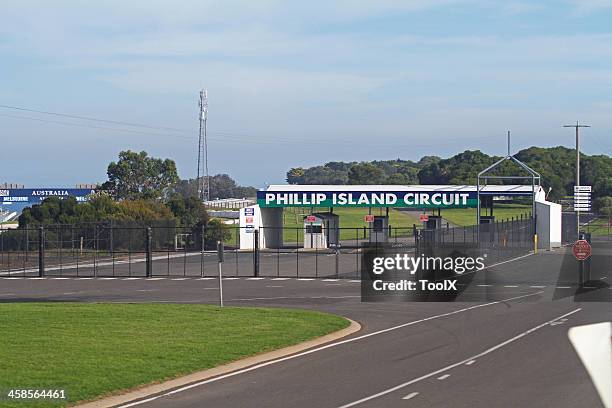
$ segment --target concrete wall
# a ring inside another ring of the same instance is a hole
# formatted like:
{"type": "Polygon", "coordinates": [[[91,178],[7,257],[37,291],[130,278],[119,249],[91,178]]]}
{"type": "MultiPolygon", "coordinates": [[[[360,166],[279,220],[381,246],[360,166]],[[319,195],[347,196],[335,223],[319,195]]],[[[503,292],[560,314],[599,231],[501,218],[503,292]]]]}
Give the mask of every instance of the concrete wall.
{"type": "Polygon", "coordinates": [[[561,246],[561,205],[543,200],[544,201],[536,201],[537,226],[538,242],[538,249],[550,250],[561,246]]]}
{"type": "Polygon", "coordinates": [[[283,208],[260,208],[262,223],[261,225],[266,228],[260,229],[260,234],[263,239],[260,243],[260,248],[268,248],[272,249],[281,248],[283,244],[283,208]]]}
{"type": "Polygon", "coordinates": [[[252,206],[240,209],[240,249],[245,249],[250,250],[254,248],[255,229],[259,231],[259,249],[269,248],[273,249],[282,247],[283,241],[283,208],[261,208],[257,205],[252,206]]]}

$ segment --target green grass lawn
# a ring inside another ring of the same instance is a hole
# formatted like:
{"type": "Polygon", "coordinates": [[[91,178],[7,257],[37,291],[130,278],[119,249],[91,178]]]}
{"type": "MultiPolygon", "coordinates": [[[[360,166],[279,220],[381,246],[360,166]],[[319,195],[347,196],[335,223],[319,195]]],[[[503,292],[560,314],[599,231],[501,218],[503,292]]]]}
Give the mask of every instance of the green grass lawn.
{"type": "MultiPolygon", "coordinates": [[[[339,207],[334,209],[334,214],[339,215],[340,231],[340,240],[355,239],[357,234],[362,238],[362,232],[357,230],[370,226],[365,222],[364,218],[368,213],[368,208],[360,207],[339,207]]],[[[311,213],[311,208],[290,207],[284,209],[284,225],[286,229],[284,233],[284,240],[287,242],[295,242],[296,238],[296,228],[299,242],[303,242],[303,217],[311,213]]],[[[392,228],[405,228],[407,231],[414,224],[420,225],[419,219],[409,213],[398,211],[394,209],[390,209],[389,214],[389,223],[392,228]]],[[[372,214],[377,215],[385,215],[385,208],[372,208],[372,214]]],[[[328,212],[329,208],[315,208],[313,212],[328,212]]]]}
{"type": "MultiPolygon", "coordinates": [[[[367,208],[334,208],[334,213],[339,216],[341,230],[340,235],[340,240],[355,239],[358,233],[361,240],[364,238],[361,229],[368,226],[364,219],[365,215],[369,213],[367,208]],[[356,229],[360,229],[359,233],[356,229]]],[[[285,242],[296,243],[296,235],[299,243],[303,241],[303,217],[311,213],[311,208],[293,207],[288,207],[283,210],[284,238],[285,242]]],[[[398,211],[394,209],[390,209],[389,214],[389,222],[392,228],[405,228],[407,232],[414,224],[420,225],[418,218],[409,213],[398,211]]],[[[227,227],[228,232],[224,240],[225,244],[235,246],[238,242],[238,224],[227,227]]],[[[372,214],[377,215],[385,215],[385,208],[372,208],[372,214]]],[[[328,207],[323,208],[315,208],[313,212],[328,212],[328,207]]]]}
{"type": "Polygon", "coordinates": [[[227,307],[222,309],[207,305],[147,304],[22,303],[0,303],[0,391],[12,388],[27,389],[65,389],[68,397],[66,402],[11,402],[0,398],[0,407],[40,407],[63,406],[147,384],[169,379],[195,371],[209,368],[247,356],[294,344],[335,331],[348,326],[348,321],[338,316],[309,311],[280,309],[227,307]]]}
{"type": "Polygon", "coordinates": [[[607,218],[599,218],[589,223],[582,229],[587,232],[592,234],[592,236],[612,236],[612,226],[611,221],[607,218]]]}
{"type": "MultiPolygon", "coordinates": [[[[442,209],[441,213],[442,217],[448,220],[452,224],[460,226],[465,226],[476,225],[477,208],[460,208],[458,209],[442,209]]],[[[521,213],[524,217],[531,213],[531,205],[515,204],[494,204],[493,214],[497,220],[502,220],[520,217],[521,213]]],[[[482,213],[482,215],[485,215],[484,209],[482,213]]]]}

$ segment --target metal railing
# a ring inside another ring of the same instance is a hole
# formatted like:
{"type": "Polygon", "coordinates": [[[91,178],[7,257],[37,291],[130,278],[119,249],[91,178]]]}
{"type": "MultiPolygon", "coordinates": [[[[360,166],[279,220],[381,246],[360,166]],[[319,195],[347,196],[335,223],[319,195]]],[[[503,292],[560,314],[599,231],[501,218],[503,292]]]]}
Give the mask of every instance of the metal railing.
{"type": "Polygon", "coordinates": [[[400,246],[407,252],[418,254],[424,251],[443,250],[474,247],[490,256],[490,261],[504,259],[533,249],[531,221],[515,219],[487,225],[426,230],[410,227],[388,227],[384,234],[374,233],[371,228],[338,228],[337,240],[323,247],[304,248],[304,227],[264,227],[254,231],[234,225],[212,224],[205,225],[179,226],[169,223],[146,225],[134,223],[97,223],[77,225],[52,225],[36,226],[0,231],[0,276],[141,277],[177,276],[190,277],[214,276],[217,268],[216,241],[223,240],[225,248],[225,271],[227,276],[257,276],[315,278],[359,278],[363,249],[389,244],[400,246]],[[240,248],[240,234],[253,234],[253,244],[248,248],[240,248]],[[265,247],[265,236],[271,234],[279,239],[273,249],[265,247]]]}

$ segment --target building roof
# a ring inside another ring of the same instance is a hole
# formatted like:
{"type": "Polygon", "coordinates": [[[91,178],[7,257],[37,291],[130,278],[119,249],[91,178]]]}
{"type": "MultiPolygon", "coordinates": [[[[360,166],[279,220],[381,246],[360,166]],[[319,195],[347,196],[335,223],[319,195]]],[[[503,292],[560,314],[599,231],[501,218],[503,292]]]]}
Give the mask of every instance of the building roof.
{"type": "MultiPolygon", "coordinates": [[[[376,192],[455,192],[459,193],[464,192],[476,192],[477,187],[474,185],[297,185],[294,184],[290,185],[271,185],[265,190],[271,192],[376,192]]],[[[485,186],[481,186],[480,194],[487,195],[516,195],[531,196],[533,193],[531,185],[489,185],[485,186]]],[[[543,192],[542,186],[534,186],[536,193],[543,192]]]]}

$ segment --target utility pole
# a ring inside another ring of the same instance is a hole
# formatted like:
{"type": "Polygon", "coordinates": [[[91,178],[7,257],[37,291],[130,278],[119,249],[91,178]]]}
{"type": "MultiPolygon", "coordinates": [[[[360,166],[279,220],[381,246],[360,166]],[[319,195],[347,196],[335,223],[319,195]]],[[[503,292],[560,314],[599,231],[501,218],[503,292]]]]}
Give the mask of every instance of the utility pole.
{"type": "Polygon", "coordinates": [[[198,184],[198,198],[201,200],[210,200],[210,182],[208,168],[208,158],[207,135],[207,126],[208,104],[207,90],[200,90],[199,109],[199,137],[198,150],[197,173],[196,180],[198,184]],[[204,168],[204,175],[201,174],[202,164],[204,168]],[[206,180],[206,188],[204,188],[204,176],[206,180]]]}
{"type": "Polygon", "coordinates": [[[510,138],[511,138],[510,134],[510,130],[508,130],[507,133],[507,156],[510,157],[511,155],[511,147],[510,138]]]}
{"type": "MultiPolygon", "coordinates": [[[[577,121],[575,125],[565,125],[562,127],[569,128],[575,128],[576,146],[576,168],[575,185],[580,187],[580,143],[579,128],[588,128],[591,126],[587,125],[581,124],[577,121]]],[[[579,239],[580,233],[580,210],[576,211],[576,216],[577,236],[579,239]]]]}

